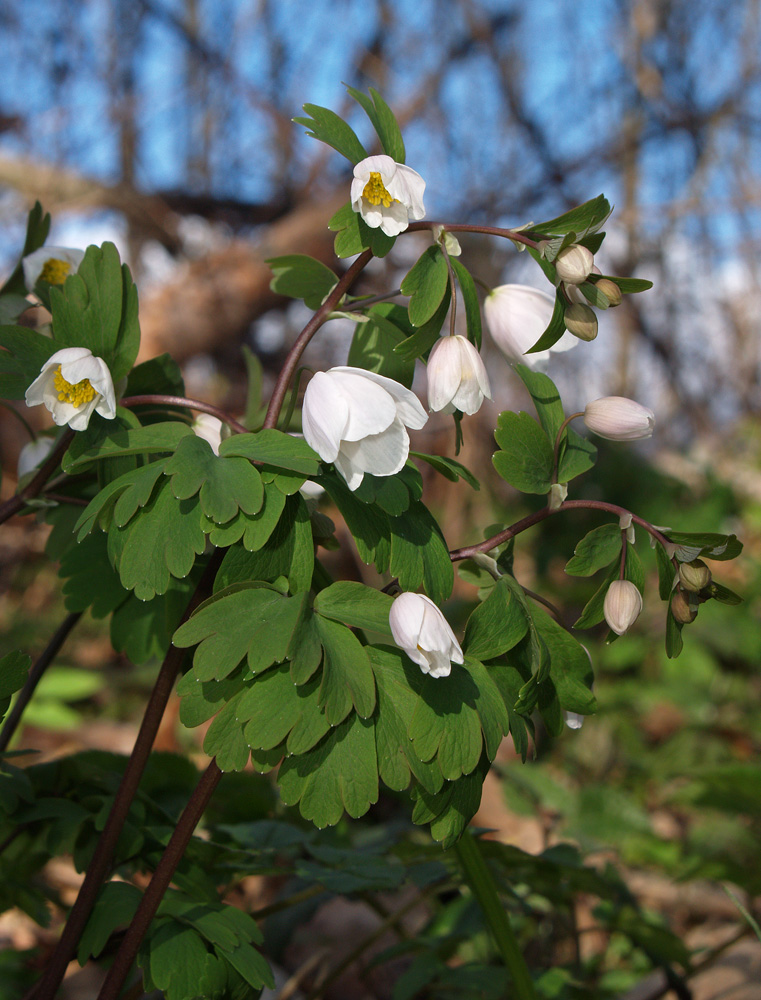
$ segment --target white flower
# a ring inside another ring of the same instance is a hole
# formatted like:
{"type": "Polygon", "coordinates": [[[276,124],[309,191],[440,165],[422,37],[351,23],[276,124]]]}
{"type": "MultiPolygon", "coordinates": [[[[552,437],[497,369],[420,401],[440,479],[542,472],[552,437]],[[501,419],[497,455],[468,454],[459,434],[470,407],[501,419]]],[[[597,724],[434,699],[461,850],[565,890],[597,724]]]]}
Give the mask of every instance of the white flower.
{"type": "Polygon", "coordinates": [[[564,720],[567,727],[573,730],[577,730],[581,729],[584,721],[584,716],[578,713],[564,710],[563,713],[564,720]]]}
{"type": "Polygon", "coordinates": [[[393,601],[389,616],[390,627],[395,642],[423,671],[435,678],[447,676],[451,673],[451,663],[463,664],[463,653],[451,628],[439,608],[426,596],[410,592],[404,592],[393,601]]]}
{"type": "Polygon", "coordinates": [[[17,468],[17,476],[19,480],[25,475],[35,469],[47,458],[55,443],[53,437],[41,436],[23,446],[19,454],[17,468]]]}
{"type": "Polygon", "coordinates": [[[476,347],[462,335],[441,337],[430,352],[427,368],[427,383],[429,406],[432,411],[450,413],[456,409],[468,414],[475,414],[480,408],[484,398],[492,399],[490,385],[484,364],[476,347]]]}
{"type": "Polygon", "coordinates": [[[219,446],[222,440],[230,436],[231,432],[229,426],[219,419],[211,414],[203,413],[199,413],[192,423],[192,429],[196,435],[206,441],[210,446],[215,455],[219,455],[219,446]]]}
{"type": "Polygon", "coordinates": [[[562,250],[555,260],[556,273],[560,280],[569,284],[580,284],[586,281],[594,265],[594,255],[585,247],[578,244],[572,244],[562,250]]]}
{"type": "Polygon", "coordinates": [[[304,438],[325,462],[332,462],[352,492],[360,486],[365,473],[381,476],[394,475],[405,465],[409,451],[409,440],[406,427],[420,429],[426,423],[427,415],[414,393],[390,378],[355,367],[335,367],[326,372],[319,372],[311,379],[304,396],[302,418],[304,438]]]}
{"type": "Polygon", "coordinates": [[[95,411],[107,419],[114,419],[116,412],[115,392],[110,371],[102,359],[94,356],[89,349],[82,347],[69,347],[54,353],[44,364],[40,374],[26,391],[25,398],[28,407],[44,404],[51,414],[55,423],[60,426],[67,424],[74,430],[79,431],[87,428],[91,415],[95,411]]]}
{"type": "Polygon", "coordinates": [[[70,274],[75,274],[84,256],[84,251],[78,249],[47,246],[39,249],[23,258],[22,264],[26,288],[32,292],[38,280],[44,281],[50,284],[61,285],[70,274]]]}
{"type": "Polygon", "coordinates": [[[628,398],[616,396],[611,396],[598,399],[587,404],[585,408],[583,418],[587,427],[599,436],[610,440],[627,441],[647,438],[652,435],[655,421],[655,416],[652,410],[628,398]]]}
{"type": "Polygon", "coordinates": [[[352,209],[360,214],[369,227],[381,229],[386,235],[393,237],[406,230],[410,221],[422,219],[425,214],[423,200],[425,181],[416,171],[405,165],[397,163],[388,155],[381,154],[368,157],[356,164],[350,193],[352,209]]]}
{"type": "Polygon", "coordinates": [[[524,355],[537,342],[548,326],[553,315],[555,300],[553,296],[529,286],[517,284],[506,284],[493,289],[485,299],[484,310],[486,324],[491,337],[510,363],[520,362],[532,367],[549,357],[550,353],[566,351],[576,346],[578,340],[567,332],[547,351],[524,355]]]}
{"type": "Polygon", "coordinates": [[[624,634],[634,623],[642,610],[643,604],[642,596],[635,584],[630,581],[618,579],[612,582],[607,590],[603,605],[604,617],[611,630],[620,635],[624,634]]]}

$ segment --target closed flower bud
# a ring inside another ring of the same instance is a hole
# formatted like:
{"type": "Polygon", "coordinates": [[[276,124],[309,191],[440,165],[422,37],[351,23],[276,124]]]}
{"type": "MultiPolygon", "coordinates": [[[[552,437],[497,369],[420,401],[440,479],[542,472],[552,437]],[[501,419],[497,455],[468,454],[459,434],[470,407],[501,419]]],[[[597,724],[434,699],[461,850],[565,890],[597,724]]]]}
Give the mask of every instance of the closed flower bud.
{"type": "Polygon", "coordinates": [[[623,296],[619,286],[614,282],[606,278],[602,278],[595,283],[597,289],[605,295],[609,303],[609,307],[613,308],[621,304],[623,296]]]}
{"type": "Polygon", "coordinates": [[[372,228],[380,228],[386,235],[394,237],[407,229],[410,221],[422,219],[425,214],[423,200],[425,181],[415,170],[403,164],[397,163],[387,154],[377,154],[360,161],[354,168],[350,194],[352,209],[360,214],[366,224],[372,228]]]}
{"type": "Polygon", "coordinates": [[[487,328],[494,342],[511,364],[520,362],[531,367],[548,358],[550,354],[565,351],[576,346],[576,340],[565,333],[550,350],[529,354],[525,354],[540,338],[549,324],[554,310],[555,298],[545,292],[526,285],[506,284],[493,289],[484,301],[484,314],[487,328]]]}
{"type": "Polygon", "coordinates": [[[580,284],[585,281],[591,272],[594,265],[594,258],[592,253],[585,247],[578,244],[573,244],[561,250],[555,261],[556,272],[559,280],[572,284],[580,284]]]}
{"type": "Polygon", "coordinates": [[[480,408],[484,398],[492,399],[490,385],[484,364],[478,351],[473,344],[463,336],[443,336],[435,345],[430,354],[427,369],[428,398],[431,411],[449,413],[459,410],[467,414],[475,414],[480,408]]]}
{"type": "Polygon", "coordinates": [[[564,315],[564,323],[568,331],[579,339],[589,342],[596,338],[598,331],[598,323],[596,315],[590,306],[577,303],[567,306],[564,315]]]}
{"type": "Polygon", "coordinates": [[[454,633],[439,608],[427,596],[405,591],[393,601],[389,616],[389,622],[394,641],[423,671],[435,678],[449,676],[452,662],[459,664],[463,663],[463,653],[454,633]]]}
{"type": "Polygon", "coordinates": [[[679,624],[688,624],[694,621],[698,613],[698,609],[697,602],[692,601],[689,594],[681,589],[677,589],[671,597],[670,607],[674,618],[679,624]]]}
{"type": "Polygon", "coordinates": [[[694,593],[698,593],[710,584],[712,577],[710,570],[704,562],[700,559],[696,559],[690,562],[680,564],[678,572],[680,582],[682,587],[686,590],[694,593]]]}
{"type": "Polygon", "coordinates": [[[303,402],[302,419],[304,438],[325,462],[332,462],[352,492],[359,487],[366,472],[378,476],[388,476],[399,472],[406,462],[409,451],[409,439],[406,428],[423,428],[428,416],[413,392],[390,378],[355,367],[335,367],[326,372],[317,372],[307,386],[303,402]]]}
{"type": "Polygon", "coordinates": [[[604,600],[603,610],[605,619],[610,629],[619,635],[624,634],[634,623],[641,612],[643,605],[642,597],[639,590],[633,582],[626,580],[614,580],[609,587],[604,600]]]}
{"type": "Polygon", "coordinates": [[[611,396],[598,399],[587,404],[584,411],[584,422],[589,429],[599,436],[612,440],[625,441],[649,438],[653,432],[655,417],[651,409],[625,397],[611,396]]]}

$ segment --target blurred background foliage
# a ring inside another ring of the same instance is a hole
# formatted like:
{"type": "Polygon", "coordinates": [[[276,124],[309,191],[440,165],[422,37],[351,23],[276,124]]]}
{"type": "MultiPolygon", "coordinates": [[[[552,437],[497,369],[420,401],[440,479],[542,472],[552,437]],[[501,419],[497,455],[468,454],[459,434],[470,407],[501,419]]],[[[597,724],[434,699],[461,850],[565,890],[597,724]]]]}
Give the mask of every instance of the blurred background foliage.
{"type": "MultiPolygon", "coordinates": [[[[761,293],[761,6],[757,0],[540,0],[119,0],[64,5],[48,0],[5,0],[0,9],[0,221],[4,229],[0,269],[10,270],[30,204],[38,197],[55,218],[51,243],[80,246],[113,238],[133,268],[141,292],[142,358],[168,350],[182,362],[189,392],[240,413],[246,397],[241,345],[252,347],[264,365],[265,389],[304,320],[303,308],[271,293],[266,257],[302,251],[334,264],[327,220],[347,197],[349,169],[342,159],[303,136],[290,120],[306,101],[344,112],[365,141],[370,136],[339,81],[380,90],[403,122],[408,162],[426,178],[428,218],[509,226],[550,217],[603,191],[616,207],[600,262],[603,271],[652,279],[656,288],[601,316],[599,337],[548,363],[569,412],[602,394],[632,395],[657,412],[656,439],[642,452],[610,445],[576,495],[606,498],[679,530],[735,531],[747,546],[738,564],[716,563],[716,579],[745,596],[742,608],[708,604],[685,633],[685,652],[673,662],[663,652],[664,607],[656,601],[655,567],[644,538],[637,544],[650,575],[650,598],[633,633],[609,647],[590,634],[600,714],[555,742],[538,732],[536,759],[522,766],[506,747],[476,822],[495,829],[497,839],[536,852],[571,839],[602,873],[611,860],[656,922],[663,917],[688,946],[709,948],[749,926],[719,884],[729,882],[747,907],[759,893],[761,833],[761,634],[759,385],[761,293]]],[[[651,946],[621,932],[627,908],[600,884],[576,885],[569,903],[560,880],[541,889],[540,867],[513,856],[502,859],[524,941],[534,941],[535,968],[563,960],[604,998],[626,989],[658,964],[651,946]]],[[[128,750],[153,669],[112,653],[103,623],[86,618],[64,648],[30,711],[23,743],[50,754],[96,746],[128,750]]],[[[506,362],[487,344],[496,402],[466,422],[463,460],[483,478],[481,493],[424,476],[451,547],[479,540],[482,526],[516,520],[528,511],[504,483],[488,480],[495,414],[506,406],[528,405],[506,362]]],[[[4,647],[38,651],[64,613],[56,572],[45,567],[43,527],[13,522],[0,532],[0,620],[4,647]]],[[[554,517],[517,543],[515,571],[523,584],[553,600],[570,626],[591,593],[591,583],[562,573],[577,540],[600,519],[554,517]]],[[[424,936],[430,978],[488,952],[459,896],[434,911],[424,936]]],[[[518,280],[542,286],[537,268],[505,245],[481,238],[462,241],[469,268],[489,285],[518,280]]],[[[395,287],[426,241],[414,237],[368,271],[359,290],[371,293],[395,287]]],[[[343,362],[352,327],[336,320],[309,350],[313,367],[343,362]]],[[[236,815],[236,775],[219,788],[214,822],[231,825],[270,815],[271,799],[259,793],[256,817],[236,815]]],[[[0,412],[4,493],[12,489],[21,439],[17,422],[0,412]]],[[[421,451],[452,450],[451,427],[434,418],[421,435],[421,451]]],[[[194,749],[197,743],[168,716],[159,740],[162,750],[194,749]]],[[[438,985],[430,996],[492,995],[475,981],[438,985]]],[[[473,591],[459,583],[450,609],[453,621],[465,619],[473,591]]],[[[362,824],[348,824],[330,836],[343,847],[368,837],[362,824]]],[[[401,815],[393,801],[380,804],[371,816],[397,831],[401,815]]],[[[344,550],[340,572],[370,581],[365,568],[344,550]]],[[[546,996],[576,996],[566,980],[547,981],[546,996]]]]}

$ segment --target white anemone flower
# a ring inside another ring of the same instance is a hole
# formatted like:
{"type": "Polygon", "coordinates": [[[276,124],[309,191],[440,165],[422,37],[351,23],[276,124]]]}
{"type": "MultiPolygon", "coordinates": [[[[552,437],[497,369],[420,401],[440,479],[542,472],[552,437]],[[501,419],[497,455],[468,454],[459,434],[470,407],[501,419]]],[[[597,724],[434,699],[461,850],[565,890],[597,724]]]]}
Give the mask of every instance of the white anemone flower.
{"type": "Polygon", "coordinates": [[[525,354],[539,339],[549,324],[553,314],[555,302],[554,296],[533,287],[519,284],[506,284],[493,289],[484,301],[484,313],[487,327],[493,340],[511,364],[522,363],[532,367],[545,360],[553,353],[564,352],[576,346],[578,340],[567,332],[548,350],[530,354],[525,354]]]}
{"type": "Polygon", "coordinates": [[[414,393],[390,378],[355,367],[335,367],[326,372],[317,372],[307,386],[303,402],[302,417],[304,438],[324,461],[333,463],[352,492],[360,486],[365,473],[387,477],[399,472],[406,462],[409,451],[409,439],[406,428],[422,429],[428,417],[414,393]]]}
{"type": "Polygon", "coordinates": [[[405,591],[393,601],[389,617],[390,628],[395,642],[423,672],[435,678],[449,676],[452,662],[463,664],[463,653],[454,633],[440,609],[427,596],[405,591]]]}
{"type": "Polygon", "coordinates": [[[36,469],[49,455],[55,443],[53,437],[41,436],[24,445],[19,454],[17,466],[17,476],[19,480],[28,473],[36,469]]]}
{"type": "Polygon", "coordinates": [[[75,431],[86,430],[93,411],[108,419],[113,419],[116,414],[115,392],[111,374],[105,362],[101,358],[95,357],[89,349],[82,347],[69,347],[54,353],[44,364],[40,374],[26,390],[25,400],[28,407],[43,404],[50,412],[56,425],[61,426],[67,424],[75,431]]]}
{"type": "Polygon", "coordinates": [[[416,171],[405,165],[396,162],[385,153],[368,157],[355,165],[350,194],[352,209],[360,214],[370,228],[379,228],[387,235],[393,237],[406,230],[410,221],[422,219],[425,214],[423,200],[425,181],[416,171]]]}
{"type": "Polygon", "coordinates": [[[214,415],[202,412],[193,420],[192,429],[196,436],[206,441],[210,446],[215,455],[219,455],[219,448],[221,441],[230,436],[231,432],[230,427],[214,415]]]}
{"type": "Polygon", "coordinates": [[[430,354],[427,367],[427,383],[429,406],[432,411],[450,413],[459,410],[467,414],[474,414],[480,409],[484,398],[492,399],[489,380],[484,364],[476,347],[462,335],[443,336],[436,344],[430,354]]]}
{"type": "Polygon", "coordinates": [[[77,272],[79,266],[85,254],[81,249],[46,246],[37,250],[23,258],[22,264],[24,275],[25,284],[28,291],[33,291],[39,279],[54,285],[62,285],[68,276],[77,272]]]}

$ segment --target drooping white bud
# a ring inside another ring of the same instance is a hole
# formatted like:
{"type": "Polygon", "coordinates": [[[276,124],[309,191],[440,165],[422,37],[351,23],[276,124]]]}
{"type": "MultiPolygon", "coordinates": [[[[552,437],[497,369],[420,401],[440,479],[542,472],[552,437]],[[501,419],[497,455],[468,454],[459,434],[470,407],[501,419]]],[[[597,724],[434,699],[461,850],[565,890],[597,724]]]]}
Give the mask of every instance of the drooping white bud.
{"type": "Polygon", "coordinates": [[[627,441],[647,438],[652,435],[655,421],[654,411],[626,397],[612,396],[598,399],[587,404],[584,411],[584,422],[589,429],[601,437],[612,440],[627,441]]]}
{"type": "Polygon", "coordinates": [[[610,629],[619,635],[623,635],[634,623],[641,612],[643,605],[642,594],[633,582],[626,580],[614,580],[609,587],[604,600],[603,610],[605,619],[610,629]]]}
{"type": "Polygon", "coordinates": [[[587,279],[594,265],[594,256],[587,248],[578,244],[573,244],[561,250],[555,261],[556,272],[559,280],[572,284],[580,284],[587,279]]]}
{"type": "Polygon", "coordinates": [[[427,368],[427,382],[429,406],[432,411],[448,413],[458,410],[467,414],[474,414],[479,410],[485,398],[491,399],[491,388],[484,364],[476,347],[464,337],[458,335],[441,337],[430,353],[427,368]]]}
{"type": "Polygon", "coordinates": [[[392,604],[389,616],[389,622],[394,641],[422,671],[435,678],[449,676],[452,662],[459,664],[463,663],[463,653],[454,633],[440,609],[427,596],[411,592],[406,592],[399,595],[392,604]]]}

